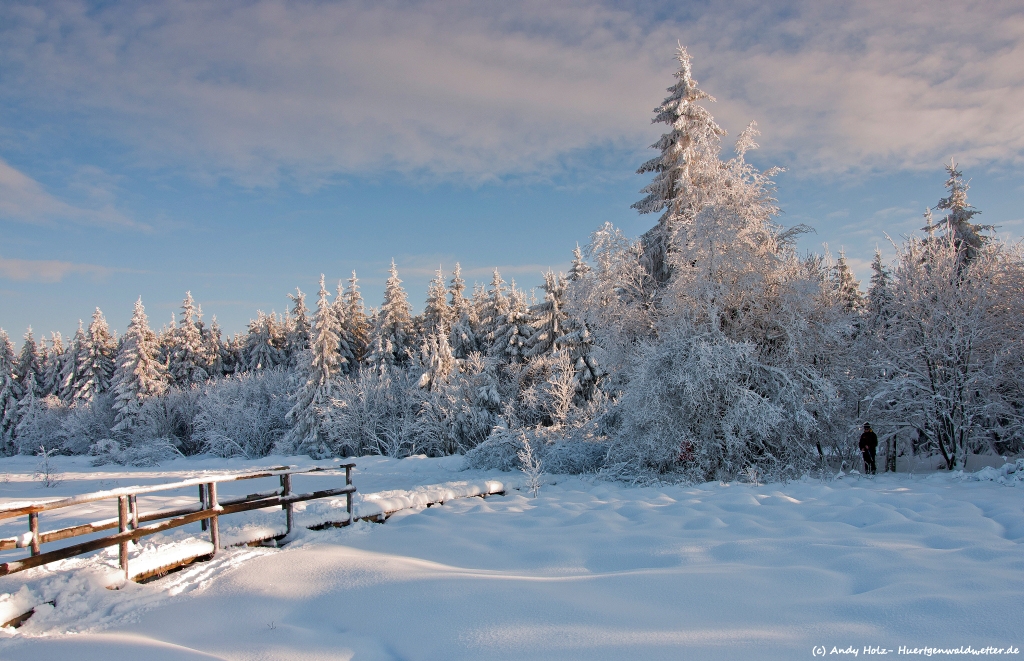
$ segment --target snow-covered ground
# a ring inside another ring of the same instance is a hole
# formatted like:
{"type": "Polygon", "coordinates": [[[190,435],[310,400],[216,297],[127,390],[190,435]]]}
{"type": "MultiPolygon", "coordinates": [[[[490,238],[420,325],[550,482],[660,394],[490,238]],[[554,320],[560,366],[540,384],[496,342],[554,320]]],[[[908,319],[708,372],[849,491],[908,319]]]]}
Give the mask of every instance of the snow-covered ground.
{"type": "MultiPolygon", "coordinates": [[[[537,499],[512,488],[524,482],[519,475],[461,470],[458,458],[359,459],[355,477],[362,512],[405,506],[383,525],[363,521],[347,528],[300,532],[284,548],[236,547],[152,583],[104,589],[115,582],[116,550],[0,578],[0,616],[43,603],[20,629],[0,629],[0,659],[320,659],[792,659],[852,650],[963,646],[1024,648],[1024,483],[1005,470],[986,469],[977,475],[903,474],[755,486],[741,483],[636,488],[579,477],[549,476],[537,499]],[[497,479],[508,488],[506,496],[449,499],[443,506],[424,507],[425,500],[471,494],[497,479]]],[[[66,480],[54,489],[39,488],[33,458],[0,459],[0,500],[32,499],[193,477],[205,471],[233,471],[286,464],[330,465],[305,459],[273,457],[256,462],[210,459],[179,460],[154,469],[91,468],[85,458],[57,458],[66,480]]],[[[222,524],[228,538],[258,529],[284,531],[280,510],[225,517],[222,524]]],[[[196,524],[159,538],[149,538],[135,556],[206,542],[196,524]]],[[[298,516],[301,523],[335,518],[344,500],[312,503],[298,516]]],[[[114,514],[96,509],[41,518],[43,529],[114,514]]],[[[296,490],[339,484],[338,475],[297,478],[296,490]]],[[[195,502],[190,493],[141,499],[143,511],[157,504],[195,502]]],[[[0,537],[23,533],[24,518],[0,527],[0,537]]]]}

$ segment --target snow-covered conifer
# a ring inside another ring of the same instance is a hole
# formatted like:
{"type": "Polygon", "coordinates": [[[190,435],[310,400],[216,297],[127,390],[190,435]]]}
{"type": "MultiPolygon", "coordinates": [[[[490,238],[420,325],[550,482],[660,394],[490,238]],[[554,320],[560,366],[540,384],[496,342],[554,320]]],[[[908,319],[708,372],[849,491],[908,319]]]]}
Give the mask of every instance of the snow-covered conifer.
{"type": "Polygon", "coordinates": [[[834,269],[834,288],[841,305],[848,311],[855,312],[860,310],[863,306],[863,295],[860,290],[860,283],[856,279],[846,260],[845,252],[841,250],[834,269]]]}
{"type": "Polygon", "coordinates": [[[65,351],[61,334],[58,331],[51,334],[51,339],[44,370],[43,383],[43,395],[59,395],[61,380],[61,375],[64,367],[65,351]]]}
{"type": "Polygon", "coordinates": [[[117,345],[115,338],[111,335],[108,325],[99,308],[96,308],[78,356],[77,374],[74,397],[75,402],[92,402],[96,396],[108,390],[114,370],[114,361],[117,345]]]}
{"type": "Polygon", "coordinates": [[[885,324],[891,314],[893,297],[892,284],[892,277],[889,269],[883,262],[881,252],[876,248],[871,266],[872,274],[870,281],[870,287],[867,294],[869,311],[872,325],[877,327],[885,324]]]}
{"type": "Polygon", "coordinates": [[[174,385],[181,387],[185,387],[204,382],[210,377],[208,370],[210,366],[207,347],[201,329],[196,320],[196,306],[190,291],[182,302],[180,323],[169,333],[171,342],[168,371],[174,385]]]}
{"type": "Polygon", "coordinates": [[[79,320],[78,327],[65,353],[60,379],[59,391],[56,393],[63,403],[69,405],[73,403],[77,384],[80,359],[86,340],[82,320],[79,320]]]}
{"type": "Polygon", "coordinates": [[[418,382],[418,387],[431,390],[446,382],[455,370],[457,363],[448,340],[448,335],[443,332],[436,332],[428,335],[422,342],[420,352],[420,362],[423,372],[418,382]]]}
{"type": "Polygon", "coordinates": [[[668,89],[670,94],[655,111],[654,123],[663,123],[672,127],[651,147],[660,151],[659,155],[644,163],[638,170],[639,174],[654,172],[656,177],[641,192],[647,195],[632,206],[642,214],[663,211],[657,225],[643,236],[645,262],[652,276],[659,282],[667,282],[671,270],[668,257],[678,227],[688,222],[704,207],[719,166],[720,137],[726,134],[715,122],[711,114],[696,102],[704,100],[714,101],[713,97],[698,88],[697,82],[692,78],[691,57],[681,45],[676,53],[680,67],[674,75],[678,82],[668,89]]]}
{"type": "Polygon", "coordinates": [[[453,271],[452,277],[449,283],[450,306],[453,323],[456,323],[461,317],[468,303],[464,295],[466,286],[461,274],[461,265],[457,262],[453,271]]]}
{"type": "Polygon", "coordinates": [[[352,373],[358,366],[355,348],[356,344],[354,336],[348,325],[348,308],[342,283],[339,279],[336,297],[331,306],[334,312],[338,327],[338,340],[339,372],[343,374],[352,373]]]}
{"type": "Polygon", "coordinates": [[[22,348],[19,354],[15,373],[17,378],[21,397],[31,396],[38,399],[41,395],[43,388],[43,375],[39,359],[40,353],[32,331],[31,326],[25,334],[22,348]]]}
{"type": "Polygon", "coordinates": [[[573,259],[568,276],[570,282],[577,282],[581,280],[592,270],[585,260],[581,249],[578,242],[573,252],[573,259]]]}
{"type": "Polygon", "coordinates": [[[504,307],[506,312],[495,319],[488,340],[491,355],[501,363],[516,363],[521,362],[525,359],[528,339],[533,333],[533,329],[530,324],[530,314],[526,304],[525,294],[515,286],[515,281],[513,279],[504,307]]]}
{"type": "MultiPolygon", "coordinates": [[[[944,219],[939,223],[938,228],[945,231],[947,235],[952,238],[961,255],[961,263],[968,264],[974,259],[988,237],[983,236],[981,232],[994,229],[991,225],[972,224],[971,219],[981,212],[969,204],[967,198],[970,183],[963,180],[962,172],[956,169],[956,163],[952,158],[946,169],[949,177],[945,184],[949,195],[939,201],[934,209],[949,211],[944,219]]],[[[927,229],[935,227],[931,221],[929,212],[927,229]]]]}
{"type": "Polygon", "coordinates": [[[290,317],[286,332],[286,343],[285,352],[288,357],[289,364],[294,365],[300,353],[310,347],[311,327],[308,312],[305,302],[305,294],[297,287],[296,294],[288,294],[289,299],[293,302],[293,307],[290,313],[290,317]]]}
{"type": "Polygon", "coordinates": [[[112,388],[114,395],[113,408],[115,412],[115,420],[114,431],[127,431],[135,426],[143,403],[149,398],[163,393],[166,389],[166,372],[158,357],[158,347],[155,333],[148,327],[148,321],[140,296],[135,305],[133,315],[123,339],[117,356],[116,367],[112,381],[112,388]]]}
{"type": "Polygon", "coordinates": [[[0,451],[10,455],[12,451],[11,441],[17,421],[17,408],[19,392],[15,375],[16,361],[14,346],[5,330],[0,327],[0,451]]]}
{"type": "Polygon", "coordinates": [[[406,365],[410,359],[412,323],[411,310],[406,293],[401,284],[394,261],[392,261],[389,278],[386,282],[382,307],[378,312],[373,334],[371,354],[369,362],[380,365],[406,365]]]}
{"type": "Polygon", "coordinates": [[[484,295],[482,290],[475,291],[474,300],[479,306],[478,311],[479,325],[477,336],[481,343],[480,349],[488,354],[493,343],[495,330],[502,320],[508,313],[508,301],[506,293],[505,283],[497,268],[493,273],[492,280],[484,295]]]}
{"type": "Polygon", "coordinates": [[[258,309],[256,319],[250,321],[244,352],[245,370],[259,370],[272,368],[281,364],[283,360],[282,353],[276,345],[276,332],[273,314],[268,315],[258,309]]]}
{"type": "Polygon", "coordinates": [[[534,318],[532,332],[527,341],[526,356],[531,357],[542,355],[552,351],[556,340],[564,334],[566,315],[564,309],[567,283],[564,274],[556,274],[549,270],[544,275],[544,286],[545,296],[544,301],[535,306],[531,311],[534,318]]]}
{"type": "Polygon", "coordinates": [[[299,369],[300,377],[305,380],[293,396],[294,404],[285,419],[293,426],[284,439],[284,443],[295,450],[315,456],[321,456],[327,452],[327,438],[322,428],[323,410],[330,400],[334,392],[334,379],[339,367],[339,326],[337,316],[328,299],[330,295],[324,284],[324,276],[321,275],[316,314],[312,330],[311,346],[303,354],[299,369]]]}
{"type": "Polygon", "coordinates": [[[357,364],[364,360],[369,350],[371,327],[361,295],[359,291],[358,282],[355,271],[353,271],[345,294],[345,306],[346,310],[345,327],[352,340],[352,348],[357,364]]]}
{"type": "Polygon", "coordinates": [[[448,333],[453,321],[453,312],[447,301],[448,292],[446,288],[443,271],[439,268],[428,286],[427,298],[423,316],[423,329],[424,335],[448,333]]]}

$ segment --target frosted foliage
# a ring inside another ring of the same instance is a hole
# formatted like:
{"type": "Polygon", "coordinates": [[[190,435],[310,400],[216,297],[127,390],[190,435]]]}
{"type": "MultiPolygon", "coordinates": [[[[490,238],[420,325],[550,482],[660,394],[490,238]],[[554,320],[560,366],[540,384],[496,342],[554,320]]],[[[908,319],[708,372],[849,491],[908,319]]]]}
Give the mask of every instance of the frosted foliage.
{"type": "Polygon", "coordinates": [[[42,368],[39,349],[35,341],[32,330],[30,327],[24,336],[23,346],[18,356],[15,371],[21,398],[31,395],[37,398],[42,395],[42,368]]]}
{"type": "Polygon", "coordinates": [[[117,356],[117,368],[114,372],[113,384],[115,420],[114,431],[124,431],[132,428],[135,423],[144,402],[149,398],[161,394],[167,387],[165,370],[157,359],[156,336],[151,329],[140,297],[135,303],[135,309],[117,356]]]}
{"type": "Polygon", "coordinates": [[[288,295],[293,304],[286,330],[285,352],[293,366],[299,359],[299,354],[310,347],[311,327],[308,316],[308,310],[305,303],[305,295],[300,289],[296,288],[296,294],[288,295]]]}
{"type": "Polygon", "coordinates": [[[643,482],[672,474],[701,482],[721,476],[733,476],[753,464],[780,470],[791,465],[797,467],[808,466],[812,456],[807,442],[815,420],[804,406],[805,389],[784,371],[761,363],[752,344],[732,342],[718,334],[698,333],[694,328],[679,328],[656,344],[646,345],[637,357],[629,385],[617,407],[620,428],[609,450],[607,474],[643,482]]]}
{"type": "Polygon", "coordinates": [[[458,320],[464,312],[468,304],[465,294],[465,282],[461,275],[461,267],[459,263],[456,263],[449,285],[451,315],[453,320],[458,320]]]}
{"type": "Polygon", "coordinates": [[[358,282],[355,271],[353,271],[345,295],[346,312],[345,329],[352,339],[352,349],[357,361],[363,361],[369,346],[370,325],[366,313],[363,300],[359,292],[358,282]]]}
{"type": "Polygon", "coordinates": [[[479,353],[473,353],[458,364],[458,371],[432,389],[423,393],[413,430],[416,451],[437,455],[467,452],[487,438],[491,431],[501,420],[499,414],[502,403],[494,360],[483,356],[479,353]]]}
{"type": "Polygon", "coordinates": [[[279,368],[229,377],[213,382],[206,386],[195,420],[194,440],[210,452],[221,457],[240,456],[250,458],[261,457],[270,453],[289,428],[286,417],[291,405],[288,395],[290,376],[279,368]]]}
{"type": "Polygon", "coordinates": [[[1017,409],[1021,393],[1021,359],[1020,338],[1024,332],[1024,303],[1019,294],[1024,283],[1024,268],[1019,248],[985,243],[966,268],[961,260],[963,248],[952,235],[910,242],[900,250],[893,278],[889,323],[877,329],[875,368],[884,376],[873,384],[869,413],[877,422],[881,435],[906,433],[942,454],[950,468],[963,465],[965,453],[989,450],[1006,451],[993,443],[1020,438],[1021,430],[1017,409]]]}
{"type": "Polygon", "coordinates": [[[417,411],[417,401],[409,396],[409,391],[417,385],[410,377],[407,371],[385,365],[379,369],[363,370],[354,378],[345,379],[339,384],[338,395],[327,412],[325,426],[329,435],[329,449],[332,453],[344,456],[374,454],[394,457],[407,456],[413,448],[412,431],[417,411]]]}
{"type": "Polygon", "coordinates": [[[81,356],[85,346],[86,338],[81,319],[79,321],[78,328],[65,354],[60,379],[59,391],[56,393],[64,403],[71,404],[75,398],[75,391],[79,376],[78,371],[81,356]]]}

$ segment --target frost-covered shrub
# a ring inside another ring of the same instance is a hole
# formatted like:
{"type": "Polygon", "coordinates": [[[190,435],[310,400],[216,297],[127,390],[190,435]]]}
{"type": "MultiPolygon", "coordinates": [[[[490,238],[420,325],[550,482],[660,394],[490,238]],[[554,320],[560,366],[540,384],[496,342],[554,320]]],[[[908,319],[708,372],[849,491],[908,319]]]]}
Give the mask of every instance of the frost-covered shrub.
{"type": "Polygon", "coordinates": [[[525,436],[538,457],[543,457],[544,449],[544,443],[535,434],[522,429],[509,429],[505,427],[496,427],[485,441],[479,444],[465,455],[465,467],[469,469],[512,471],[522,470],[522,463],[519,455],[523,447],[523,437],[525,436]]]}
{"type": "Polygon", "coordinates": [[[549,447],[543,456],[545,472],[555,474],[572,474],[595,473],[603,467],[608,450],[608,444],[601,442],[574,440],[558,441],[549,447]]]}
{"type": "Polygon", "coordinates": [[[338,384],[336,397],[324,413],[324,427],[327,433],[329,446],[321,449],[320,454],[334,453],[343,456],[375,454],[393,457],[403,457],[412,454],[414,449],[413,428],[419,404],[415,382],[408,370],[383,364],[362,370],[353,378],[342,378],[338,384]]]}
{"type": "Polygon", "coordinates": [[[164,461],[182,456],[174,443],[174,439],[164,438],[149,439],[133,444],[131,439],[124,437],[120,439],[107,438],[99,440],[90,447],[89,454],[94,457],[92,464],[96,466],[112,463],[116,464],[143,467],[155,466],[164,461]]]}
{"type": "Polygon", "coordinates": [[[61,450],[61,428],[68,415],[68,408],[56,397],[51,395],[41,398],[33,397],[22,409],[22,416],[16,428],[16,433],[14,440],[16,449],[19,454],[33,455],[38,453],[40,446],[61,450]]]}
{"type": "Polygon", "coordinates": [[[645,481],[671,473],[688,480],[705,481],[724,474],[732,476],[754,464],[766,472],[776,466],[812,461],[807,441],[816,422],[804,405],[813,388],[828,388],[797,368],[788,371],[762,363],[752,344],[733,342],[716,333],[696,333],[693,329],[679,327],[656,343],[649,344],[639,352],[627,386],[616,407],[618,422],[608,456],[605,474],[626,479],[645,481]]]}
{"type": "Polygon", "coordinates": [[[80,401],[70,406],[58,433],[59,446],[62,453],[78,455],[88,454],[91,446],[102,439],[109,438],[115,422],[115,414],[112,408],[112,397],[110,393],[98,394],[91,402],[80,401]]]}
{"type": "Polygon", "coordinates": [[[433,384],[432,390],[420,390],[421,402],[418,409],[413,431],[417,450],[433,456],[464,453],[483,442],[501,421],[499,414],[501,402],[495,370],[495,361],[475,352],[466,359],[460,362],[459,369],[443,382],[433,384]]]}
{"type": "Polygon", "coordinates": [[[185,455],[195,455],[205,450],[204,444],[194,439],[194,423],[200,411],[204,388],[194,384],[178,388],[171,388],[162,394],[146,400],[142,406],[132,433],[133,438],[141,442],[151,439],[168,439],[185,455]]]}
{"type": "Polygon", "coordinates": [[[279,369],[268,369],[225,378],[208,384],[199,401],[192,439],[206,451],[223,457],[240,456],[254,458],[268,455],[288,429],[286,415],[291,406],[288,396],[290,384],[289,374],[279,369]]]}

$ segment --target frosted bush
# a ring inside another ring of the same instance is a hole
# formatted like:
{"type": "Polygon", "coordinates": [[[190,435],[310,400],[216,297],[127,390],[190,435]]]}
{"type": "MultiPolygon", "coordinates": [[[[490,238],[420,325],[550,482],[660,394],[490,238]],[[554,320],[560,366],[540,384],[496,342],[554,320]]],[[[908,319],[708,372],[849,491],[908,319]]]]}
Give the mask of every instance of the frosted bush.
{"type": "Polygon", "coordinates": [[[337,396],[324,412],[324,427],[328,436],[329,451],[344,456],[375,454],[392,457],[403,457],[414,453],[413,426],[419,404],[415,382],[408,371],[388,365],[363,369],[355,378],[342,378],[338,385],[337,396]]]}
{"type": "Polygon", "coordinates": [[[105,438],[93,444],[89,450],[89,454],[94,457],[91,463],[95,466],[113,463],[114,464],[147,467],[156,466],[163,462],[182,456],[180,452],[175,445],[174,439],[164,438],[149,439],[143,442],[132,444],[131,440],[123,438],[119,440],[111,438],[105,438]]]}
{"type": "Polygon", "coordinates": [[[289,374],[279,369],[268,369],[225,378],[209,384],[200,398],[194,424],[193,441],[206,451],[224,457],[239,456],[254,458],[267,456],[289,428],[286,417],[291,405],[289,398],[289,374]]]}
{"type": "Polygon", "coordinates": [[[544,455],[544,465],[546,473],[557,474],[572,474],[595,473],[603,467],[609,447],[606,443],[576,440],[559,441],[549,447],[544,455]]]}

